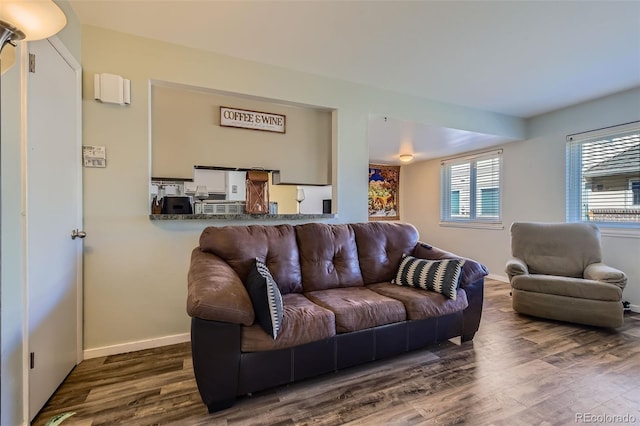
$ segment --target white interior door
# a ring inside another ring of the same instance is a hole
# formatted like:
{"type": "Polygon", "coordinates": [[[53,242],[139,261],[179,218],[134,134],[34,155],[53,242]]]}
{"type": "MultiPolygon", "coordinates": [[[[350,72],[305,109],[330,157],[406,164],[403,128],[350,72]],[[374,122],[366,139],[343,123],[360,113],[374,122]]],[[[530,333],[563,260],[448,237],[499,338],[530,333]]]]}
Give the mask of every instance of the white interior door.
{"type": "Polygon", "coordinates": [[[72,230],[82,228],[81,199],[81,147],[79,117],[80,90],[78,76],[79,70],[74,68],[48,40],[29,43],[29,53],[35,55],[35,72],[28,72],[27,83],[26,172],[27,310],[28,349],[33,362],[29,371],[29,414],[32,419],[68,374],[79,361],[80,347],[81,277],[82,239],[71,239],[72,230]]]}

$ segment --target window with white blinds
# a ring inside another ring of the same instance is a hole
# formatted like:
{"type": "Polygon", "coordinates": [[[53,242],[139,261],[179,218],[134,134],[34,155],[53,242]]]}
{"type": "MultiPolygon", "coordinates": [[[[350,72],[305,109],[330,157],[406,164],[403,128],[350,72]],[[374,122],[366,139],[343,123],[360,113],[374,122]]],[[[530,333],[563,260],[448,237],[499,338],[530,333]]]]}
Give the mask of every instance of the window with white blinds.
{"type": "Polygon", "coordinates": [[[567,222],[595,222],[604,225],[640,228],[640,121],[601,130],[567,136],[567,186],[566,190],[567,222]]]}
{"type": "Polygon", "coordinates": [[[501,223],[502,150],[441,161],[441,222],[462,223],[466,222],[481,223],[501,223]]]}

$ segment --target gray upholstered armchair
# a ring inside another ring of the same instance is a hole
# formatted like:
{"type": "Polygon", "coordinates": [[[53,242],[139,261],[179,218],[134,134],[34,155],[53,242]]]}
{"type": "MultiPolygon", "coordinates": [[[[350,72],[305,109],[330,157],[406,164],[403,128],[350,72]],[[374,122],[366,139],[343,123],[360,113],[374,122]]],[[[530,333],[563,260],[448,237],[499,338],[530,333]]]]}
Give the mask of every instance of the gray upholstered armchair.
{"type": "Polygon", "coordinates": [[[546,223],[514,222],[511,227],[511,238],[512,258],[507,262],[506,269],[512,288],[512,306],[515,311],[534,316],[595,326],[616,327],[623,325],[622,291],[626,285],[627,277],[623,272],[602,263],[600,233],[597,225],[585,223],[546,223]]]}

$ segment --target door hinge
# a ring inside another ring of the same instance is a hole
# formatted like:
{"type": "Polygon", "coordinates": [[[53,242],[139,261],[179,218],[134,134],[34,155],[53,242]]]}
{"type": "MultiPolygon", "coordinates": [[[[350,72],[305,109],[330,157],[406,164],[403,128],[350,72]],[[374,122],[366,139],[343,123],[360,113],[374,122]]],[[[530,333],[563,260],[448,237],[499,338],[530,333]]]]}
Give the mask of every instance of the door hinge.
{"type": "Polygon", "coordinates": [[[35,354],[36,353],[32,352],[30,354],[30,369],[34,369],[35,365],[35,354]]]}
{"type": "Polygon", "coordinates": [[[29,55],[29,72],[34,73],[35,73],[35,54],[31,53],[29,55]]]}

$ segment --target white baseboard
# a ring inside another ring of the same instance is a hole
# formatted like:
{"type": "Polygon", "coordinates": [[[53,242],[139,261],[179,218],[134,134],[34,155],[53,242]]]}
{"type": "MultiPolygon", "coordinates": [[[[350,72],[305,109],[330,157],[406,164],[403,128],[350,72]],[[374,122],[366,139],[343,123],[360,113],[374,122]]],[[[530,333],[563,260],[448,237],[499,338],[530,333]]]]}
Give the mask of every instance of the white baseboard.
{"type": "Polygon", "coordinates": [[[83,351],[84,359],[90,359],[99,357],[119,354],[171,345],[190,341],[190,333],[183,333],[169,336],[126,343],[90,349],[86,349],[83,351]]]}
{"type": "Polygon", "coordinates": [[[485,277],[487,278],[496,280],[501,282],[508,283],[509,283],[508,277],[506,276],[499,275],[493,274],[489,274],[485,277]]]}
{"type": "Polygon", "coordinates": [[[632,304],[630,306],[630,310],[635,313],[640,313],[640,305],[636,305],[632,304]]]}

